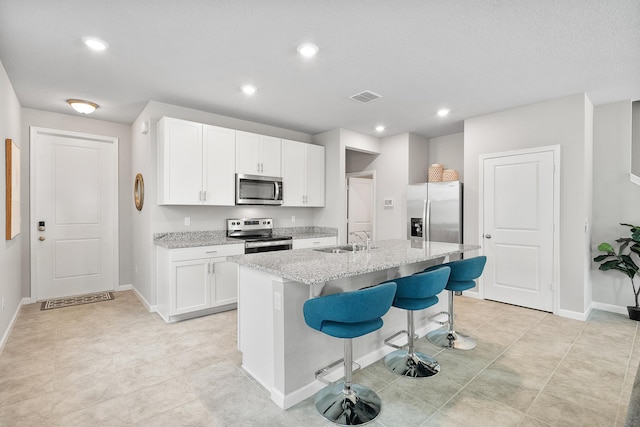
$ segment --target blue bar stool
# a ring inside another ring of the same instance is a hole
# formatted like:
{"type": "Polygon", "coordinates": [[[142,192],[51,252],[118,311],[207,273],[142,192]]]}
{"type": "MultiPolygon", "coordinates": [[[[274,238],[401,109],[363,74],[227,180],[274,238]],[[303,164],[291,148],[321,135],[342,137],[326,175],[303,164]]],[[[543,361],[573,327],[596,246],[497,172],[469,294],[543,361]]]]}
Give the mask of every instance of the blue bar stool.
{"type": "Polygon", "coordinates": [[[421,310],[432,306],[438,302],[437,294],[443,291],[448,280],[450,269],[446,267],[432,271],[419,273],[410,276],[394,279],[397,284],[397,290],[392,305],[407,311],[407,330],[400,331],[385,340],[385,344],[398,349],[385,357],[384,362],[388,369],[400,376],[416,378],[429,377],[436,374],[440,371],[440,366],[434,358],[428,355],[415,351],[414,346],[415,333],[414,324],[414,311],[421,310]],[[408,346],[406,350],[401,347],[389,342],[399,335],[406,333],[408,338],[408,346]]]}
{"type": "Polygon", "coordinates": [[[440,323],[448,326],[433,331],[427,334],[427,339],[434,344],[443,347],[464,350],[469,350],[475,348],[476,344],[475,339],[455,331],[454,318],[454,294],[461,295],[462,291],[470,289],[476,285],[475,280],[481,276],[486,263],[486,256],[480,256],[451,262],[430,268],[424,271],[433,271],[440,268],[449,267],[451,270],[450,277],[445,289],[449,291],[448,312],[438,313],[447,315],[449,321],[440,323]]]}
{"type": "MultiPolygon", "coordinates": [[[[397,288],[396,283],[388,282],[383,284],[355,291],[329,295],[308,300],[303,305],[304,318],[308,326],[330,336],[344,339],[344,382],[331,384],[316,394],[315,403],[316,408],[325,419],[340,425],[358,425],[370,422],[379,415],[381,408],[381,400],[374,391],[364,386],[352,383],[353,358],[352,351],[352,339],[372,332],[381,328],[383,324],[381,317],[389,311],[397,288]]],[[[324,370],[319,370],[316,377],[324,370]]]]}

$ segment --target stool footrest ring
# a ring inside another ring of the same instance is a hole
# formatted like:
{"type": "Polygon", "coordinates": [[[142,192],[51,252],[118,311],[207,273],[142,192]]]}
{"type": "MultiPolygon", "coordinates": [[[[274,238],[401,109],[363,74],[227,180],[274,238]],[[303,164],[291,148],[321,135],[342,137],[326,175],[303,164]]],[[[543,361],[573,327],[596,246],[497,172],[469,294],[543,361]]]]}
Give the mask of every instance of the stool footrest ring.
{"type": "MultiPolygon", "coordinates": [[[[344,359],[340,359],[316,371],[315,372],[315,378],[325,384],[329,385],[333,385],[342,380],[345,376],[342,376],[335,381],[330,381],[325,378],[331,371],[335,367],[339,365],[344,363],[344,359]]],[[[352,373],[358,371],[362,367],[356,362],[352,362],[352,366],[355,365],[355,368],[352,367],[352,373]]]]}
{"type": "Polygon", "coordinates": [[[397,349],[401,349],[406,345],[399,345],[401,346],[391,343],[390,341],[401,335],[408,335],[408,332],[405,330],[401,330],[394,334],[384,340],[384,344],[393,348],[397,349]]]}
{"type": "Polygon", "coordinates": [[[428,321],[442,325],[446,325],[450,323],[451,323],[450,316],[448,312],[442,311],[440,312],[428,317],[428,321]],[[436,318],[440,316],[446,316],[446,321],[439,320],[436,318]]]}

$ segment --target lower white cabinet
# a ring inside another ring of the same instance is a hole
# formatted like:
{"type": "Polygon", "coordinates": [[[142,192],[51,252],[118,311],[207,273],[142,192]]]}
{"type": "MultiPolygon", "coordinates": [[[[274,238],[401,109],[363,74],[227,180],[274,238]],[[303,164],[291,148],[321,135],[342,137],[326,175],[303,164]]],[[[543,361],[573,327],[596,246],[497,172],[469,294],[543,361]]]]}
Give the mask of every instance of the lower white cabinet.
{"type": "Polygon", "coordinates": [[[226,260],[228,256],[244,254],[244,244],[225,245],[174,249],[158,247],[158,312],[165,321],[170,322],[235,308],[237,303],[237,264],[226,260]]]}
{"type": "Polygon", "coordinates": [[[318,247],[331,246],[335,246],[337,243],[337,237],[324,237],[304,239],[294,239],[292,243],[292,249],[301,249],[318,247]]]}

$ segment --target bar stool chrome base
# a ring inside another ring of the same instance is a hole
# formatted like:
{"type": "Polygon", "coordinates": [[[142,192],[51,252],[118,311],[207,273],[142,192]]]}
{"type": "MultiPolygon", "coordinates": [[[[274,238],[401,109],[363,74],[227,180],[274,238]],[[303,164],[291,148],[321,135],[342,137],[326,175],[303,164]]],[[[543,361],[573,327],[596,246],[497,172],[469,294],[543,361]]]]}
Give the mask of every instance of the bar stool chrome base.
{"type": "Polygon", "coordinates": [[[438,346],[446,348],[464,350],[470,350],[476,347],[476,340],[473,338],[454,331],[449,331],[448,328],[442,328],[429,332],[426,337],[432,343],[438,346]]]}
{"type": "Polygon", "coordinates": [[[350,389],[345,389],[345,384],[341,382],[326,387],[317,394],[315,400],[315,406],[319,413],[327,420],[340,425],[362,425],[370,423],[380,414],[381,408],[381,399],[373,390],[358,384],[351,384],[350,389]]]}
{"type": "Polygon", "coordinates": [[[432,356],[417,352],[410,353],[406,350],[398,350],[388,354],[383,360],[387,368],[398,375],[414,378],[420,378],[429,377],[437,374],[440,370],[440,365],[432,356]]]}

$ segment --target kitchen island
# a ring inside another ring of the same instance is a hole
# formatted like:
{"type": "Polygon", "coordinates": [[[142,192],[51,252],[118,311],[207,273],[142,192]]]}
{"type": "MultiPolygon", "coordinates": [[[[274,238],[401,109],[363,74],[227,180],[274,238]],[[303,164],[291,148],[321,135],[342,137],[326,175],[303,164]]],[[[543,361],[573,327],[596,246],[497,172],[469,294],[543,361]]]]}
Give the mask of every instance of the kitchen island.
{"type": "MultiPolygon", "coordinates": [[[[448,256],[478,249],[478,245],[462,245],[450,243],[401,240],[376,241],[373,250],[335,253],[312,249],[305,249],[233,256],[228,259],[238,264],[238,345],[243,357],[242,367],[270,392],[272,400],[279,406],[285,409],[311,396],[325,386],[313,376],[315,371],[341,358],[343,346],[341,340],[329,337],[308,327],[303,318],[302,305],[309,298],[357,289],[418,272],[429,266],[442,263],[448,256]]],[[[406,327],[406,312],[392,307],[384,318],[384,326],[374,333],[355,339],[353,345],[354,360],[363,367],[375,362],[394,349],[382,344],[385,338],[406,327]]],[[[426,320],[429,315],[446,309],[446,297],[437,304],[415,315],[416,332],[421,336],[439,326],[426,320]]]]}

